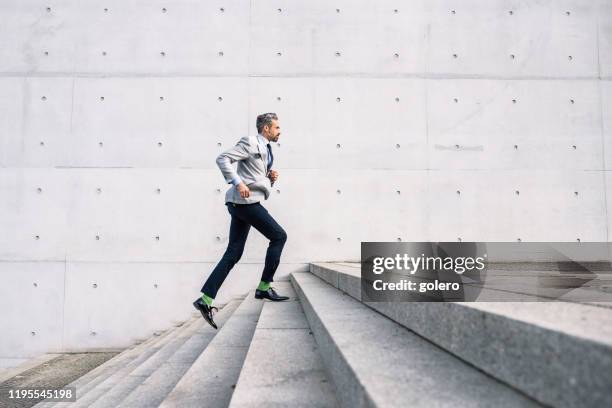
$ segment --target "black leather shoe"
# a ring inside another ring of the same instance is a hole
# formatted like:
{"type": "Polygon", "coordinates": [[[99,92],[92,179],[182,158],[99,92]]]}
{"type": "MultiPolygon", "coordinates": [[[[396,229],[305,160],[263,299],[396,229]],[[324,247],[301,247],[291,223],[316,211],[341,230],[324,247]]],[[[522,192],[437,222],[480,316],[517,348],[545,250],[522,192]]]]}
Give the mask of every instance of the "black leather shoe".
{"type": "Polygon", "coordinates": [[[219,309],[213,306],[209,306],[201,299],[203,298],[198,298],[193,302],[193,306],[199,311],[200,311],[205,320],[214,328],[217,329],[217,326],[213,319],[213,310],[215,310],[215,314],[219,309]]]}
{"type": "Polygon", "coordinates": [[[281,296],[276,293],[273,287],[269,287],[269,289],[265,291],[263,290],[256,289],[255,294],[255,298],[258,299],[268,299],[272,301],[281,301],[289,299],[289,297],[285,296],[281,296]]]}

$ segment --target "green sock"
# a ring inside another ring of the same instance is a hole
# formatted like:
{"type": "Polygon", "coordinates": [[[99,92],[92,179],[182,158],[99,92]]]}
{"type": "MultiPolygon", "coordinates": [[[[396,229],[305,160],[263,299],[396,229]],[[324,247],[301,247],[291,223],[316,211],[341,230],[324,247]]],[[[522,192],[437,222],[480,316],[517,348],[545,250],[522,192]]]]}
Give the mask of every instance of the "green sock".
{"type": "Polygon", "coordinates": [[[258,290],[267,291],[269,288],[270,287],[270,283],[262,281],[260,281],[259,286],[257,288],[258,290]]]}
{"type": "Polygon", "coordinates": [[[205,303],[209,306],[211,306],[213,302],[214,299],[210,297],[203,293],[201,297],[204,303],[205,303]]]}

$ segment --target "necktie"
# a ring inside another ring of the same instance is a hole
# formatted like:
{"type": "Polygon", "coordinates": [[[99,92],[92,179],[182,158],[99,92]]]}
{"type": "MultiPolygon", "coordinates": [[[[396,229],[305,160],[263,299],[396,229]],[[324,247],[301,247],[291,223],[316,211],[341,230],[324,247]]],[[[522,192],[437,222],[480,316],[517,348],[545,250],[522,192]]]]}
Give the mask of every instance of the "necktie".
{"type": "Polygon", "coordinates": [[[268,143],[267,146],[269,158],[268,163],[267,170],[269,171],[271,168],[274,160],[270,143],[268,143]]]}

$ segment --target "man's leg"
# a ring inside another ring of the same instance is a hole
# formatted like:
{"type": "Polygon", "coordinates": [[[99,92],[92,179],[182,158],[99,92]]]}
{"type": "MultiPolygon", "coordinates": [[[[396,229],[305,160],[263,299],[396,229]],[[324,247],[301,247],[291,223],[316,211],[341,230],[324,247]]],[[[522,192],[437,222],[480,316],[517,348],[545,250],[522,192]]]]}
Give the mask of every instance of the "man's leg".
{"type": "Polygon", "coordinates": [[[240,211],[237,207],[233,207],[230,203],[227,208],[231,215],[231,221],[229,238],[229,242],[226,250],[223,256],[201,289],[202,293],[211,299],[215,298],[220,287],[229,273],[229,272],[242,256],[246,240],[251,226],[237,215],[240,211]]]}
{"type": "Polygon", "coordinates": [[[270,240],[266,255],[264,268],[261,279],[262,283],[269,283],[273,281],[273,277],[279,264],[282,251],[287,239],[287,235],[283,228],[279,225],[269,213],[260,203],[249,205],[243,219],[247,219],[250,224],[267,238],[270,240]]]}

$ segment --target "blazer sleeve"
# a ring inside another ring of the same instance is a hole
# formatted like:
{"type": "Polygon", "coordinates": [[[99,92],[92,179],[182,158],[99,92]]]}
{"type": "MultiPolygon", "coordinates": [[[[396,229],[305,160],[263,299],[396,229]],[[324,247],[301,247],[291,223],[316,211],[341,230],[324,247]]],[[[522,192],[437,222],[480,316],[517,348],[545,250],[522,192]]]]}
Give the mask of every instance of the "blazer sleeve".
{"type": "Polygon", "coordinates": [[[235,146],[223,152],[216,158],[216,162],[226,182],[231,183],[235,185],[239,184],[241,180],[232,164],[237,161],[246,160],[249,156],[250,148],[249,137],[245,136],[239,140],[235,146]]]}

